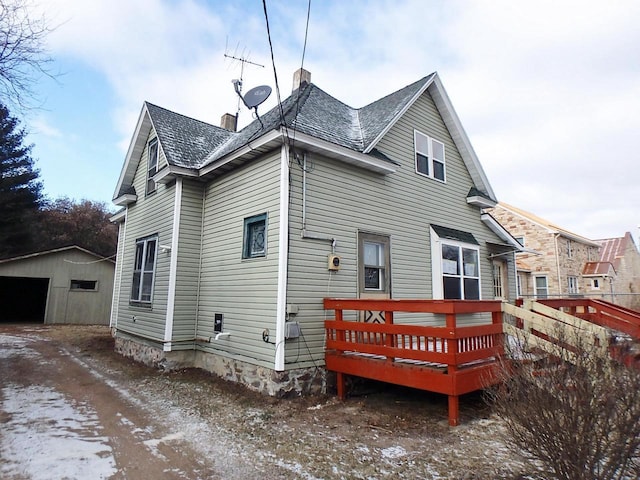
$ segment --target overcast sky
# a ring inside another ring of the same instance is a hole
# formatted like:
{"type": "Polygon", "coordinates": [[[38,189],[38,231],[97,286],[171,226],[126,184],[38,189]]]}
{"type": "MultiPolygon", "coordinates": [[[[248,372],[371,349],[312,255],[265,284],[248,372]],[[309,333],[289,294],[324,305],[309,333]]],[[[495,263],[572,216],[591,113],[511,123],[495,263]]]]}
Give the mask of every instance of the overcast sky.
{"type": "MultiPolygon", "coordinates": [[[[638,148],[640,133],[640,6],[639,1],[454,1],[414,0],[368,1],[312,0],[305,63],[316,85],[351,106],[361,107],[437,70],[499,200],[518,206],[592,239],[620,236],[630,230],[637,239],[640,226],[638,148]]],[[[56,70],[62,72],[56,82],[43,79],[38,87],[44,107],[24,117],[47,194],[110,202],[144,100],[219,126],[221,114],[235,112],[238,104],[231,81],[241,75],[240,63],[224,57],[225,52],[265,66],[244,66],[244,90],[263,83],[275,87],[262,0],[215,1],[211,0],[48,0],[41,5],[51,23],[58,26],[48,39],[56,70]]],[[[301,64],[308,0],[267,0],[278,82],[284,99],[291,92],[292,74],[301,64]]],[[[263,113],[276,104],[275,93],[261,109],[263,113]]],[[[241,127],[251,120],[249,112],[240,111],[241,127]]]]}

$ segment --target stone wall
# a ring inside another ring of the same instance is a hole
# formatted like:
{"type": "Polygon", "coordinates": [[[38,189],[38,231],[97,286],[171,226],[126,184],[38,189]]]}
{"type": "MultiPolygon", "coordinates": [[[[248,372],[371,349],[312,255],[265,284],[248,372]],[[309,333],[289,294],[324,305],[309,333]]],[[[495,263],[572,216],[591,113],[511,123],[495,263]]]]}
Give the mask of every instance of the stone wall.
{"type": "Polygon", "coordinates": [[[212,373],[224,379],[245,385],[249,389],[280,398],[303,395],[326,393],[328,389],[328,383],[335,384],[333,376],[322,367],[303,368],[279,372],[260,366],[253,365],[243,361],[205,352],[193,350],[165,352],[159,346],[115,335],[115,349],[117,353],[147,365],[164,370],[175,370],[183,368],[199,368],[212,373]]]}

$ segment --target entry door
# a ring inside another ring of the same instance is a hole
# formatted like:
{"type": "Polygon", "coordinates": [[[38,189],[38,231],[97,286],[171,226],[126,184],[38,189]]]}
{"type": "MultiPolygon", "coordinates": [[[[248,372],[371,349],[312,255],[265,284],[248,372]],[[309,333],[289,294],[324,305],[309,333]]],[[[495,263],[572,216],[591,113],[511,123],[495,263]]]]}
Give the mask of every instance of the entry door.
{"type": "Polygon", "coordinates": [[[506,277],[507,270],[507,266],[506,262],[499,260],[493,260],[493,282],[494,298],[497,300],[508,300],[508,285],[506,277]]]}
{"type": "MultiPolygon", "coordinates": [[[[391,299],[391,275],[390,252],[390,236],[359,232],[358,237],[358,286],[359,298],[382,299],[391,299]]],[[[385,323],[384,312],[376,311],[366,311],[362,313],[361,321],[377,323],[385,323]]]]}

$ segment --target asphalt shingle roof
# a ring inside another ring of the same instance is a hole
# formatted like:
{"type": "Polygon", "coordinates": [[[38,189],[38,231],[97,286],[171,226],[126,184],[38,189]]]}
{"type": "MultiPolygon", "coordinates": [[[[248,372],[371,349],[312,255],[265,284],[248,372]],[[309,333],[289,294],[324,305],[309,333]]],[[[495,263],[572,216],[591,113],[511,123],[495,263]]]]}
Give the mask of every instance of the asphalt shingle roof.
{"type": "MultiPolygon", "coordinates": [[[[434,73],[360,109],[353,108],[336,99],[313,84],[306,84],[294,92],[278,106],[270,110],[238,132],[233,132],[170,111],[149,103],[146,104],[164,152],[170,165],[196,169],[201,168],[248,144],[252,140],[269,131],[280,128],[284,123],[288,128],[358,152],[364,152],[435,74],[434,73]]],[[[388,161],[393,160],[377,155],[373,155],[388,161]]]]}

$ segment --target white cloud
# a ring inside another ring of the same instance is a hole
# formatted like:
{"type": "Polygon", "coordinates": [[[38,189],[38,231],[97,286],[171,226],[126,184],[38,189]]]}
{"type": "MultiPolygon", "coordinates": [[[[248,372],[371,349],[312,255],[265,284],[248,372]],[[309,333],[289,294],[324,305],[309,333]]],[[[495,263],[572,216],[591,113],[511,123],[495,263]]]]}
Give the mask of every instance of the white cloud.
{"type": "MultiPolygon", "coordinates": [[[[637,170],[635,137],[640,129],[640,2],[628,0],[607,3],[591,1],[447,1],[312,2],[305,67],[312,71],[312,82],[351,106],[362,106],[438,69],[498,197],[590,237],[620,236],[640,223],[636,197],[640,175],[637,170]]],[[[229,80],[240,75],[239,64],[223,58],[227,38],[230,52],[248,56],[266,68],[244,67],[245,88],[274,82],[261,2],[251,1],[226,2],[141,0],[137,1],[107,1],[51,0],[48,5],[62,23],[50,40],[55,54],[80,60],[107,78],[116,98],[109,116],[127,145],[143,100],[216,124],[224,112],[235,112],[238,103],[229,80]]],[[[283,98],[290,93],[292,72],[300,66],[306,16],[306,0],[267,3],[280,87],[283,98]]],[[[250,121],[249,113],[242,109],[241,126],[250,121]]],[[[275,92],[261,111],[275,105],[275,92]]]]}

